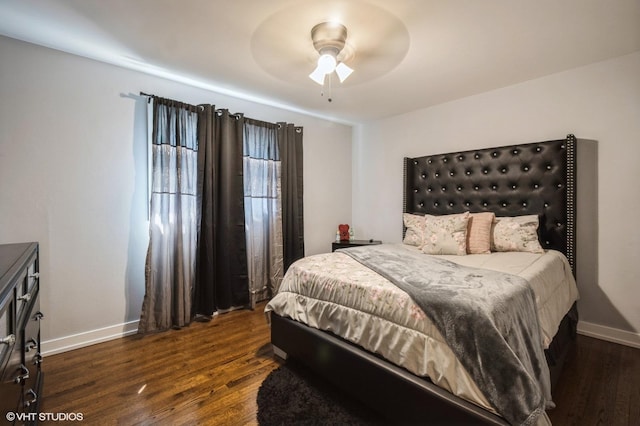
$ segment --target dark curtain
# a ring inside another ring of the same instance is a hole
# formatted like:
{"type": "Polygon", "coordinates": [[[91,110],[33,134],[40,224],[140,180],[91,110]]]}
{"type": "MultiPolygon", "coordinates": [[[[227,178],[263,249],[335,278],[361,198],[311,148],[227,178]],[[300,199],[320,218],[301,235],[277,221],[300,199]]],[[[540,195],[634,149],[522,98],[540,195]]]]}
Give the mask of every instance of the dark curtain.
{"type": "Polygon", "coordinates": [[[283,233],[283,263],[285,272],[291,264],[304,256],[304,231],[303,208],[303,129],[287,123],[278,123],[277,137],[281,161],[281,170],[283,233]]]}
{"type": "Polygon", "coordinates": [[[244,116],[230,113],[226,110],[217,110],[211,105],[204,105],[198,119],[198,195],[201,208],[200,237],[194,300],[194,314],[209,316],[217,311],[246,306],[249,302],[244,214],[243,161],[243,130],[244,116]]]}
{"type": "Polygon", "coordinates": [[[197,185],[196,173],[198,152],[197,127],[197,107],[170,100],[153,97],[153,107],[151,157],[151,189],[149,231],[149,243],[145,268],[145,293],[139,325],[139,333],[164,330],[173,327],[181,327],[189,323],[192,317],[192,291],[195,280],[198,230],[197,185]]]}

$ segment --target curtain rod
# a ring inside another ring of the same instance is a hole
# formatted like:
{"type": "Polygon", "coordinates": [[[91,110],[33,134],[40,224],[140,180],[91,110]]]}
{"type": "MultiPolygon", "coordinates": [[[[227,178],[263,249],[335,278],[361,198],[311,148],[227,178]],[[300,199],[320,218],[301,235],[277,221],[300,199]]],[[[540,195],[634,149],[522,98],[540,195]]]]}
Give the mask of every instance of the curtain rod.
{"type": "MultiPolygon", "coordinates": [[[[139,95],[151,98],[157,97],[156,95],[150,94],[141,91],[140,90],[139,95]]],[[[243,113],[230,113],[228,114],[238,119],[244,115],[243,113]]],[[[215,114],[221,115],[222,112],[227,109],[221,108],[219,108],[215,110],[215,114]]],[[[204,105],[202,104],[200,105],[192,105],[199,108],[204,111],[204,105]]],[[[184,102],[180,101],[174,101],[176,102],[180,102],[184,104],[184,102]]],[[[149,101],[151,100],[150,98],[149,101]]]]}
{"type": "Polygon", "coordinates": [[[153,98],[164,99],[168,101],[180,103],[180,104],[195,108],[199,108],[200,110],[204,110],[204,106],[202,105],[193,105],[180,101],[172,99],[167,98],[163,98],[152,94],[150,94],[140,91],[138,95],[143,96],[150,98],[146,101],[149,103],[151,102],[153,98]]]}
{"type": "Polygon", "coordinates": [[[148,97],[147,102],[148,103],[150,103],[153,97],[153,95],[145,93],[141,91],[140,93],[139,91],[139,95],[142,96],[148,97]]]}
{"type": "MultiPolygon", "coordinates": [[[[248,120],[268,124],[275,125],[281,127],[283,123],[271,123],[256,119],[246,118],[248,120]]],[[[152,97],[153,98],[157,96],[140,91],[138,95],[143,96],[150,98],[149,101],[150,102],[152,97]]],[[[238,119],[244,116],[244,113],[229,113],[237,119],[238,119]]],[[[295,131],[299,134],[302,130],[302,126],[295,126],[295,131]]],[[[219,115],[226,109],[222,108],[217,110],[216,108],[215,113],[219,115]]],[[[204,105],[196,105],[202,110],[204,110],[204,105]]],[[[179,100],[175,102],[180,102],[179,100]]],[[[288,124],[287,122],[283,124],[288,124]]]]}

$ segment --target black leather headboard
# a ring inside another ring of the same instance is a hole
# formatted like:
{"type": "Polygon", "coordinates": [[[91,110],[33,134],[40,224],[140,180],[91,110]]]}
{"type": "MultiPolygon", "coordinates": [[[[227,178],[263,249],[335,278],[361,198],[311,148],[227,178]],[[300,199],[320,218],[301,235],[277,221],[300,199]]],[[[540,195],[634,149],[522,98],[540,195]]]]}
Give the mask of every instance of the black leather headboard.
{"type": "Polygon", "coordinates": [[[466,212],[493,212],[498,216],[516,216],[530,214],[538,214],[540,222],[539,235],[542,247],[561,251],[566,255],[575,273],[575,230],[576,138],[570,134],[565,139],[418,157],[404,159],[404,212],[438,215],[466,212]]]}

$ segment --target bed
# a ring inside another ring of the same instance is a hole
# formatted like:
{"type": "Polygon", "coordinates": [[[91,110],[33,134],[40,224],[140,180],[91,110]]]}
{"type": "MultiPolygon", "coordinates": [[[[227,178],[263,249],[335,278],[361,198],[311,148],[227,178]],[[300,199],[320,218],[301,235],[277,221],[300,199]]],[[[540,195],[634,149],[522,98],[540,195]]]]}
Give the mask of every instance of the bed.
{"type": "Polygon", "coordinates": [[[276,355],[282,358],[294,357],[383,414],[389,421],[458,424],[549,424],[544,410],[553,407],[550,395],[575,336],[577,319],[575,275],[575,213],[576,139],[572,134],[563,139],[404,159],[403,243],[343,250],[304,258],[291,266],[281,288],[265,308],[271,323],[271,339],[276,355]],[[469,211],[475,219],[492,214],[492,237],[524,218],[535,218],[535,240],[522,246],[500,245],[498,236],[491,253],[448,253],[457,247],[428,249],[430,242],[410,243],[416,229],[410,220],[428,215],[431,226],[459,222],[464,217],[464,230],[470,230],[469,211]],[[484,334],[472,344],[451,340],[452,335],[467,333],[468,326],[450,327],[458,321],[482,324],[484,317],[470,321],[458,313],[459,306],[441,308],[445,320],[434,314],[442,305],[429,305],[433,299],[454,300],[465,298],[456,293],[454,297],[444,296],[462,281],[469,288],[509,288],[509,298],[500,295],[500,312],[516,307],[507,321],[488,314],[489,326],[479,325],[478,330],[508,328],[507,337],[484,334]],[[408,273],[400,263],[410,264],[417,279],[448,280],[441,293],[432,293],[421,299],[402,286],[408,273]],[[523,378],[505,369],[512,360],[501,355],[511,352],[523,378]],[[502,382],[484,379],[493,370],[503,375],[502,382]],[[519,385],[510,393],[503,386],[511,386],[506,377],[519,385]],[[505,339],[510,346],[504,351],[498,345],[505,339]],[[524,323],[518,331],[511,323],[524,323]],[[525,401],[540,393],[535,402],[525,401]],[[539,245],[528,251],[529,243],[539,245]]]}

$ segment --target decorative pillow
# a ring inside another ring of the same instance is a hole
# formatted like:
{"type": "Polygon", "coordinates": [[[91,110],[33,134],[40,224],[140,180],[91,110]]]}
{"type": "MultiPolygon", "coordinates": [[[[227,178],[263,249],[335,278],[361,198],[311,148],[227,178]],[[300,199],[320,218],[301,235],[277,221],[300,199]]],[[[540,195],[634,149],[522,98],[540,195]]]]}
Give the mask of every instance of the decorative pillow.
{"type": "Polygon", "coordinates": [[[468,221],[467,240],[467,254],[485,254],[491,252],[491,231],[493,222],[495,218],[495,214],[491,212],[485,212],[481,213],[471,213],[468,221]]]}
{"type": "Polygon", "coordinates": [[[440,255],[445,254],[462,255],[466,255],[466,249],[467,231],[469,216],[469,212],[464,212],[466,213],[440,216],[425,215],[425,224],[422,251],[427,254],[436,254],[440,255]]]}
{"type": "Polygon", "coordinates": [[[417,214],[403,213],[403,219],[404,225],[406,228],[405,235],[403,241],[404,244],[422,247],[423,241],[423,235],[425,223],[425,218],[424,214],[417,214]]]}
{"type": "Polygon", "coordinates": [[[497,251],[501,252],[510,251],[514,251],[540,253],[545,252],[539,243],[537,231],[539,224],[539,220],[537,215],[524,215],[526,216],[504,217],[496,217],[492,227],[492,237],[491,246],[492,251],[497,251]]]}

